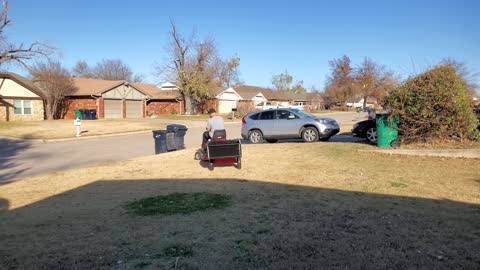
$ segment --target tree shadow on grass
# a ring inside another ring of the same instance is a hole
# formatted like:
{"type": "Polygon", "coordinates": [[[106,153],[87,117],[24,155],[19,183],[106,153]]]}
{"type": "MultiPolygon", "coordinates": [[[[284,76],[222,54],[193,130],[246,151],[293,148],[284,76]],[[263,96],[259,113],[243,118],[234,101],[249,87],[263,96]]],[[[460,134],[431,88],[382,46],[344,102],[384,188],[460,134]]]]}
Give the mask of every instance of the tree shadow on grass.
{"type": "Polygon", "coordinates": [[[8,210],[9,208],[9,201],[5,199],[1,198],[0,199],[0,213],[1,213],[8,210]]]}
{"type": "Polygon", "coordinates": [[[248,269],[480,269],[480,205],[452,201],[385,195],[253,181],[246,179],[134,179],[97,181],[19,208],[0,213],[0,269],[23,268],[133,269],[138,266],[148,266],[157,269],[248,269]],[[128,202],[150,196],[171,194],[175,192],[206,192],[228,195],[232,204],[227,208],[187,214],[148,216],[134,216],[126,212],[124,205],[128,202]],[[173,247],[191,250],[188,256],[173,257],[164,251],[173,247]]]}
{"type": "MultiPolygon", "coordinates": [[[[364,144],[371,145],[373,145],[363,138],[354,137],[349,133],[343,133],[332,136],[329,140],[325,141],[321,141],[321,140],[318,142],[326,142],[345,143],[364,144]]],[[[306,142],[302,139],[287,139],[283,140],[279,140],[275,143],[304,143],[306,142]]],[[[251,144],[250,140],[240,139],[242,144],[251,144]]],[[[263,144],[268,144],[268,142],[264,140],[263,144]]]]}
{"type": "Polygon", "coordinates": [[[0,185],[5,181],[13,178],[17,175],[27,170],[28,169],[15,169],[18,165],[17,162],[13,162],[13,158],[21,152],[31,147],[31,143],[27,141],[2,138],[0,138],[0,185]]]}

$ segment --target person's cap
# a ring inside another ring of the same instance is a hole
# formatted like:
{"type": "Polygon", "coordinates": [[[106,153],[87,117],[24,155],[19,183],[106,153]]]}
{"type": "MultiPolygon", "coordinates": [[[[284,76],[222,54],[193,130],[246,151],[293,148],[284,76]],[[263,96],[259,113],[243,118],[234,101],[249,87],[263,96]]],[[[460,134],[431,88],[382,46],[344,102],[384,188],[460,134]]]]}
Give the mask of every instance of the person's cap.
{"type": "Polygon", "coordinates": [[[208,111],[208,114],[216,113],[216,110],[212,108],[213,109],[209,109],[208,111]]]}

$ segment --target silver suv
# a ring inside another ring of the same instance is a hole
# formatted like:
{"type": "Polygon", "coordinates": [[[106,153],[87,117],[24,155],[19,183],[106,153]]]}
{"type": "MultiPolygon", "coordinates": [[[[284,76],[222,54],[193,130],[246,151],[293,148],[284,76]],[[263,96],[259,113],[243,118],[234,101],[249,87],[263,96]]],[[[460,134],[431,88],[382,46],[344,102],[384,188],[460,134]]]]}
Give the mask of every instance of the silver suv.
{"type": "Polygon", "coordinates": [[[301,138],[306,142],[315,142],[319,140],[327,140],[339,132],[339,125],[334,119],[321,117],[317,117],[302,110],[289,108],[282,108],[278,109],[272,109],[249,113],[242,118],[242,129],[241,134],[243,138],[248,140],[253,143],[262,143],[264,139],[268,142],[272,143],[276,142],[280,139],[296,139],[301,138]]]}

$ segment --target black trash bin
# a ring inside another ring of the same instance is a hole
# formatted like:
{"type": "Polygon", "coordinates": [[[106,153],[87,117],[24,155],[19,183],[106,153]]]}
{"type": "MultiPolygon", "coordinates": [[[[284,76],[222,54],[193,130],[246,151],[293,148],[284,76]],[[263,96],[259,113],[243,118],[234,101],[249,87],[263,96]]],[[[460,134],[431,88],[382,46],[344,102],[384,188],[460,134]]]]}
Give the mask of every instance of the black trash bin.
{"type": "Polygon", "coordinates": [[[185,148],[184,143],[184,137],[188,129],[185,125],[175,124],[169,124],[171,125],[167,125],[167,130],[175,133],[175,140],[176,148],[179,149],[183,149],[185,148]]]}
{"type": "Polygon", "coordinates": [[[89,110],[85,109],[80,109],[80,112],[82,116],[82,119],[86,120],[90,120],[89,110]]]}
{"type": "Polygon", "coordinates": [[[151,132],[153,132],[153,136],[155,143],[155,154],[163,153],[169,151],[176,150],[175,137],[175,133],[171,131],[165,130],[155,130],[151,132]]]}
{"type": "Polygon", "coordinates": [[[89,112],[90,120],[95,120],[97,119],[96,114],[96,109],[90,109],[89,112]]]}
{"type": "Polygon", "coordinates": [[[84,120],[86,120],[87,119],[85,114],[85,110],[84,109],[80,109],[77,111],[79,111],[81,115],[81,119],[84,120]]]}

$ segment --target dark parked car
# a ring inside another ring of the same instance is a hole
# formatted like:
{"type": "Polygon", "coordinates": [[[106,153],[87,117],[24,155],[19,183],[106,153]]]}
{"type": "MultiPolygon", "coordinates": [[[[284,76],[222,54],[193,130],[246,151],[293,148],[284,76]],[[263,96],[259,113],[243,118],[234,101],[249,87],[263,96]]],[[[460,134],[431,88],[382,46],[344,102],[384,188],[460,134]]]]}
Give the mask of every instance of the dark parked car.
{"type": "Polygon", "coordinates": [[[376,143],[377,139],[376,120],[374,119],[371,119],[363,121],[354,124],[352,131],[352,135],[356,137],[365,138],[370,142],[372,143],[376,143]]]}

